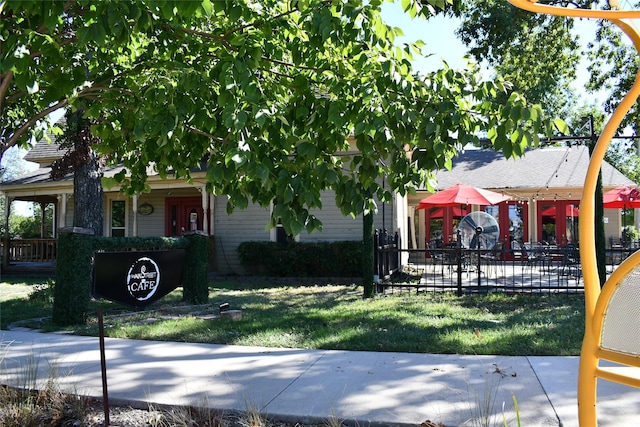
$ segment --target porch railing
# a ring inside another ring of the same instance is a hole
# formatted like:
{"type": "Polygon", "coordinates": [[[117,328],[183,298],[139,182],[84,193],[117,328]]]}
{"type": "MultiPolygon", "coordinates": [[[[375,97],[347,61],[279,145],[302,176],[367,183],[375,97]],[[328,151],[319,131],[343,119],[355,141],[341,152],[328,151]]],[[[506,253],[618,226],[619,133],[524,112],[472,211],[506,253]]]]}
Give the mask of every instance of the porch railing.
{"type": "Polygon", "coordinates": [[[2,255],[8,254],[9,262],[56,262],[57,239],[53,238],[35,239],[18,239],[2,240],[2,255]],[[8,242],[8,250],[4,247],[8,242]]]}

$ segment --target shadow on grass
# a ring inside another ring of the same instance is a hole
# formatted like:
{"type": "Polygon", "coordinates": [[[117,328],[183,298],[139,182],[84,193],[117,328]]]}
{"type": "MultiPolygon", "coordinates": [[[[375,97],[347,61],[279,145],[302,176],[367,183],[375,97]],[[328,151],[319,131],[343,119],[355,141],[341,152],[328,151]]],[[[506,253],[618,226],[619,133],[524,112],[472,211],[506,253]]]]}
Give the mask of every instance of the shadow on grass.
{"type": "MultiPolygon", "coordinates": [[[[582,295],[506,295],[500,294],[470,295],[401,293],[363,300],[359,288],[352,286],[278,286],[270,282],[262,286],[254,280],[250,288],[239,282],[214,283],[210,293],[209,305],[213,308],[224,302],[232,308],[242,310],[242,320],[200,318],[183,311],[175,316],[158,316],[181,305],[182,290],[178,289],[157,303],[127,319],[119,319],[117,315],[123,308],[111,303],[104,303],[107,335],[115,337],[190,342],[298,348],[434,353],[526,355],[579,355],[584,327],[584,300],[582,295]]],[[[97,335],[96,322],[77,328],[78,334],[97,335]]],[[[9,301],[8,310],[23,310],[23,301],[9,301]]],[[[34,314],[43,308],[34,307],[34,314]]]]}

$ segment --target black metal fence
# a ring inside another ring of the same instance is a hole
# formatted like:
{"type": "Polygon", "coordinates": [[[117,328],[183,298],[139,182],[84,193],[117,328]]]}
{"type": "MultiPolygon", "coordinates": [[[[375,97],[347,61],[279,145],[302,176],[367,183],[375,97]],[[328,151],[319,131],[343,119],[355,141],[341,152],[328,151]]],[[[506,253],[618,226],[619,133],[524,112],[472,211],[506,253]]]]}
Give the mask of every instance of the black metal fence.
{"type": "Polygon", "coordinates": [[[379,280],[386,280],[395,272],[400,268],[400,239],[398,233],[396,232],[392,235],[388,233],[386,229],[376,229],[374,233],[374,274],[378,276],[379,280]]]}
{"type": "MultiPolygon", "coordinates": [[[[388,292],[403,288],[409,288],[418,291],[450,291],[458,293],[482,292],[493,291],[511,293],[534,293],[583,292],[584,286],[578,248],[574,246],[558,247],[527,247],[486,250],[467,249],[454,244],[440,248],[423,250],[407,250],[386,248],[383,254],[392,259],[399,259],[402,253],[408,254],[409,263],[403,265],[403,274],[381,276],[377,290],[388,292]]],[[[611,273],[617,265],[632,253],[635,249],[619,248],[606,249],[607,273],[611,273]]]]}

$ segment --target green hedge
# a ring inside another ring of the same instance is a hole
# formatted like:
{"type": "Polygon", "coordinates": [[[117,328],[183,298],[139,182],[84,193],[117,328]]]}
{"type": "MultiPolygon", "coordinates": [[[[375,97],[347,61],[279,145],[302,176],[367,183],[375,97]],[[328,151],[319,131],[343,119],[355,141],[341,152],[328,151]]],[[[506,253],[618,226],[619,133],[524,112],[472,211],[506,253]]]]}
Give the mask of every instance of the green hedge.
{"type": "Polygon", "coordinates": [[[183,276],[183,300],[191,304],[203,304],[208,302],[208,292],[209,294],[208,281],[209,240],[206,235],[197,233],[187,234],[182,238],[187,240],[189,244],[186,251],[186,257],[183,276]]]}
{"type": "Polygon", "coordinates": [[[183,238],[153,237],[94,237],[94,250],[109,251],[117,251],[140,250],[144,251],[157,250],[180,249],[187,249],[190,243],[183,238]]]}
{"type": "Polygon", "coordinates": [[[86,319],[90,297],[92,259],[94,251],[123,251],[136,250],[143,251],[181,249],[187,250],[182,283],[184,300],[192,304],[206,303],[208,299],[208,239],[206,235],[194,234],[180,238],[148,237],[97,237],[74,230],[68,232],[62,231],[58,239],[58,255],[56,265],[56,285],[54,289],[54,297],[52,321],[60,325],[82,324],[86,319]]]}
{"type": "Polygon", "coordinates": [[[52,323],[65,326],[84,323],[87,316],[87,310],[90,298],[90,287],[94,236],[85,232],[64,232],[59,233],[56,266],[56,286],[54,286],[54,301],[52,309],[52,323]]]}
{"type": "Polygon", "coordinates": [[[239,245],[238,250],[241,262],[248,274],[278,277],[362,277],[362,241],[338,241],[336,242],[320,242],[306,243],[292,242],[284,244],[272,242],[244,242],[239,245]]]}

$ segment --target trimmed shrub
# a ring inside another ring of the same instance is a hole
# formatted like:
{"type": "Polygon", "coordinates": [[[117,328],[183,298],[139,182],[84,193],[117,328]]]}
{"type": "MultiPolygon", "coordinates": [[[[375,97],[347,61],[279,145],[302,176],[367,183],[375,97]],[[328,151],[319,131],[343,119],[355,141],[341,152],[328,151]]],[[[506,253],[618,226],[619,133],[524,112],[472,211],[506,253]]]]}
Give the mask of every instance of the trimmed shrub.
{"type": "Polygon", "coordinates": [[[292,242],[284,244],[273,242],[244,242],[239,245],[238,251],[242,265],[249,274],[277,277],[362,277],[362,241],[338,241],[336,242],[314,242],[306,243],[292,242]]]}
{"type": "Polygon", "coordinates": [[[194,233],[189,233],[184,235],[183,239],[186,239],[189,243],[187,247],[183,278],[183,300],[191,304],[203,304],[208,302],[208,295],[209,291],[208,284],[208,266],[209,240],[206,234],[194,233]]]}
{"type": "Polygon", "coordinates": [[[94,250],[109,251],[124,251],[137,250],[144,251],[178,249],[187,249],[189,242],[182,238],[156,237],[94,237],[94,250]]]}
{"type": "Polygon", "coordinates": [[[78,230],[69,231],[63,230],[58,237],[58,244],[56,268],[56,285],[54,289],[54,302],[52,310],[52,323],[65,326],[84,323],[87,316],[88,305],[90,298],[90,286],[92,265],[91,260],[93,252],[93,244],[94,238],[92,234],[86,234],[87,230],[77,232],[78,230]]]}

